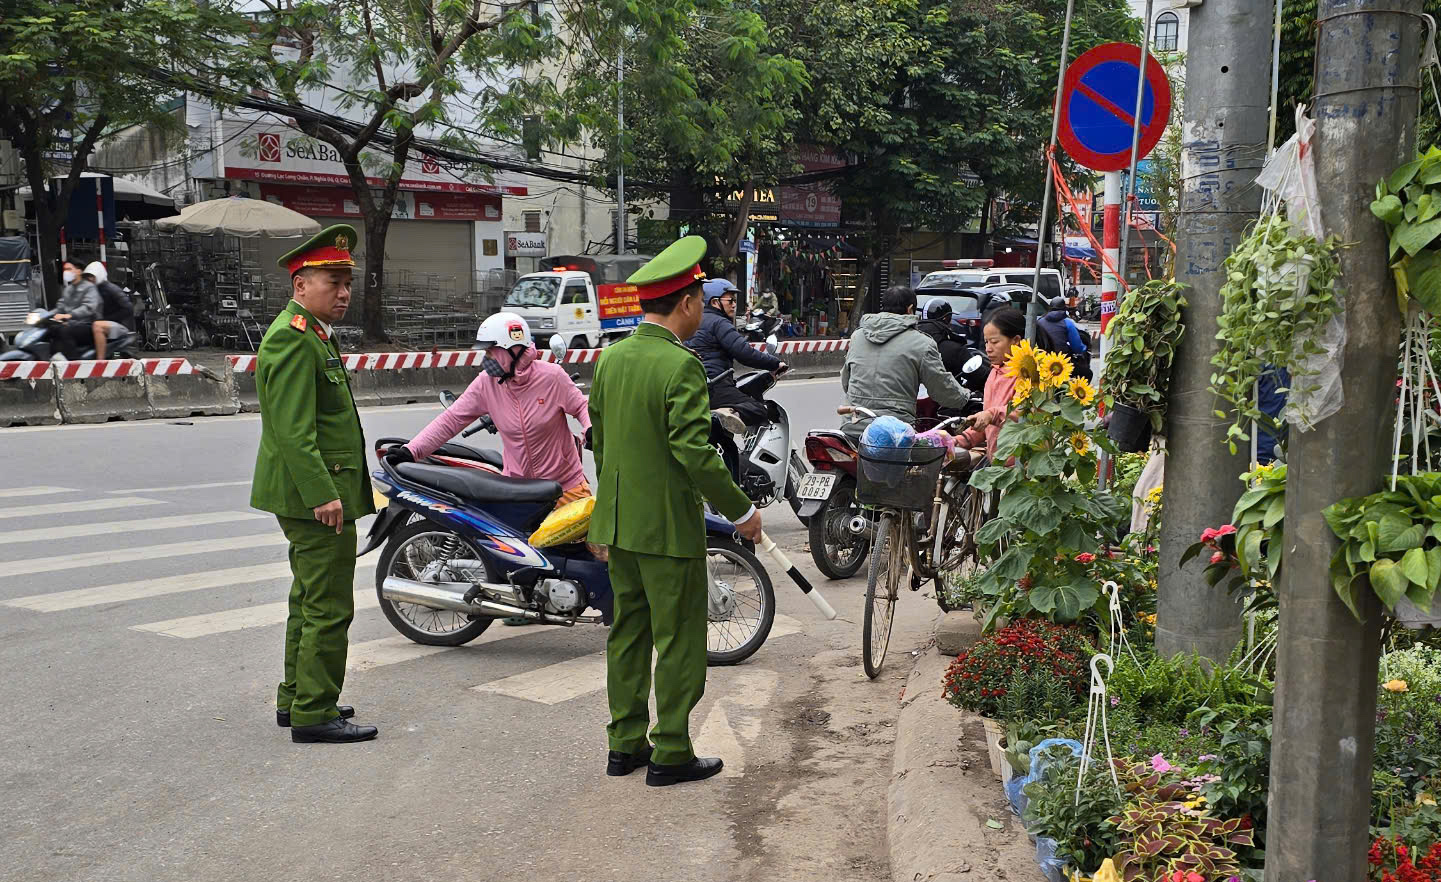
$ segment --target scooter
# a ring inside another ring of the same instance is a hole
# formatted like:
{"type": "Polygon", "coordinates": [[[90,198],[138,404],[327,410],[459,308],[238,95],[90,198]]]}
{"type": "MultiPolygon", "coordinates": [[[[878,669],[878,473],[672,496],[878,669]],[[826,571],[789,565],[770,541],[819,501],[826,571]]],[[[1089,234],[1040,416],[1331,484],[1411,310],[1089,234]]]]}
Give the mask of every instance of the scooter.
{"type": "MultiPolygon", "coordinates": [[[[562,492],[559,483],[504,477],[496,453],[454,443],[442,446],[426,463],[389,464],[381,453],[403,439],[381,439],[376,444],[380,468],[371,475],[374,488],[384,502],[359,555],[382,548],[376,580],[380,609],[399,633],[423,645],[458,646],[474,640],[498,618],[517,617],[552,625],[611,624],[613,608],[608,566],[583,541],[537,549],[526,539],[549,516],[562,492]]],[[[707,662],[715,666],[741,662],[759,650],[772,628],[776,601],[770,576],[752,552],[739,542],[733,523],[707,511],[707,567],[709,572],[707,662]]],[[[463,434],[485,430],[487,417],[463,434]]]]}
{"type": "Polygon", "coordinates": [[[748,341],[754,343],[774,341],[774,332],[779,323],[779,317],[771,315],[760,309],[753,309],[749,316],[749,321],[739,329],[746,337],[748,341]]]}
{"type": "MultiPolygon", "coordinates": [[[[0,354],[0,361],[49,361],[60,348],[52,344],[52,335],[57,334],[64,323],[53,320],[59,313],[58,309],[32,311],[26,318],[27,328],[17,333],[8,351],[0,354]]],[[[126,329],[123,334],[108,343],[108,358],[129,359],[138,357],[135,333],[126,329]]],[[[93,360],[95,355],[94,345],[82,349],[80,360],[93,360]]]]}

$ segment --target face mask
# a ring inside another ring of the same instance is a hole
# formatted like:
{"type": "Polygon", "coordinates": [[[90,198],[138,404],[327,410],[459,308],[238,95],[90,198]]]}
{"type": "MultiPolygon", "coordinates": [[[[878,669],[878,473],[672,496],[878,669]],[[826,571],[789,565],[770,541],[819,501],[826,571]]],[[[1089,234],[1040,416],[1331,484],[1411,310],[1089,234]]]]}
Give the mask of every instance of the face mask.
{"type": "Polygon", "coordinates": [[[508,368],[502,366],[500,361],[488,355],[482,360],[481,366],[484,371],[502,383],[514,377],[516,369],[525,350],[518,346],[502,351],[510,357],[510,364],[508,368]]]}
{"type": "Polygon", "coordinates": [[[498,380],[503,380],[507,377],[507,373],[504,367],[496,360],[488,356],[482,358],[481,367],[486,373],[498,380]]]}
{"type": "Polygon", "coordinates": [[[74,283],[78,277],[78,273],[73,270],[66,270],[63,274],[63,278],[67,284],[74,283]]]}

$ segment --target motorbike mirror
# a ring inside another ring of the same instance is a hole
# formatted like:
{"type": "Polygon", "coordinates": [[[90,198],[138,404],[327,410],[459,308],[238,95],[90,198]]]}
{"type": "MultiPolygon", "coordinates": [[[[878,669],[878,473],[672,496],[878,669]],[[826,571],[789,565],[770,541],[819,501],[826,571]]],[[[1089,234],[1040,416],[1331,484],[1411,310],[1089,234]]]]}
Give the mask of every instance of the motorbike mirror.
{"type": "Polygon", "coordinates": [[[982,366],[984,362],[984,357],[978,354],[973,356],[964,363],[963,368],[963,372],[969,374],[978,371],[982,366]]]}
{"type": "Polygon", "coordinates": [[[562,362],[567,352],[567,346],[559,334],[551,336],[549,344],[549,348],[557,363],[562,362]]]}
{"type": "Polygon", "coordinates": [[[448,408],[454,405],[457,399],[454,393],[448,390],[442,390],[438,395],[440,402],[444,407],[448,408]]]}
{"type": "Polygon", "coordinates": [[[766,343],[767,351],[772,354],[776,353],[779,348],[779,341],[777,336],[773,333],[767,337],[766,343]]]}

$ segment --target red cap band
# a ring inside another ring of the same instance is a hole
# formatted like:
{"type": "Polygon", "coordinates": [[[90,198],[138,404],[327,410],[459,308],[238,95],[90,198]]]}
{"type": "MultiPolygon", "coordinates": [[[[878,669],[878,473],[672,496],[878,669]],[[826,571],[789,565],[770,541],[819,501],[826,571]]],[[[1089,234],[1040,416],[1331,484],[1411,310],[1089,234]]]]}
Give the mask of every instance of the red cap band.
{"type": "Polygon", "coordinates": [[[354,267],[354,261],[349,250],[343,250],[330,245],[326,245],[301,253],[290,260],[288,264],[289,271],[292,276],[304,268],[333,266],[338,267],[354,267]]]}
{"type": "Polygon", "coordinates": [[[640,301],[651,300],[666,296],[680,290],[707,277],[698,264],[689,270],[674,277],[636,287],[636,295],[640,301]]]}

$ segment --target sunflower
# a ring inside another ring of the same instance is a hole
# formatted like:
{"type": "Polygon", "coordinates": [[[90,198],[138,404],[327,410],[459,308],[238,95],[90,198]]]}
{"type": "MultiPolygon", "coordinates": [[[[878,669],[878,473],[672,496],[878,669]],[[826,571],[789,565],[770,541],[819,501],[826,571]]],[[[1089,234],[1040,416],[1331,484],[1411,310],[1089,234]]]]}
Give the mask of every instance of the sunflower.
{"type": "Polygon", "coordinates": [[[1066,385],[1072,374],[1073,366],[1069,358],[1063,355],[1047,352],[1041,352],[1036,358],[1042,384],[1049,387],[1061,387],[1066,385]]]}
{"type": "Polygon", "coordinates": [[[1038,359],[1039,351],[1034,348],[1030,341],[1023,339],[1020,343],[1013,345],[1004,368],[1004,375],[1033,383],[1040,382],[1041,374],[1038,365],[1038,359]]]}
{"type": "Polygon", "coordinates": [[[1068,389],[1071,396],[1083,405],[1089,405],[1094,401],[1096,394],[1095,388],[1083,377],[1076,377],[1069,380],[1068,389]]]}
{"type": "Polygon", "coordinates": [[[1085,432],[1077,431],[1069,436],[1069,442],[1074,451],[1078,454],[1083,455],[1088,451],[1091,443],[1089,437],[1085,432]]]}
{"type": "Polygon", "coordinates": [[[1024,377],[1018,377],[1016,381],[1014,388],[1012,400],[1013,405],[1018,406],[1028,401],[1031,395],[1033,387],[1032,382],[1028,379],[1024,377]]]}

